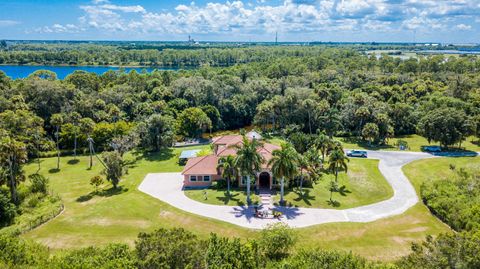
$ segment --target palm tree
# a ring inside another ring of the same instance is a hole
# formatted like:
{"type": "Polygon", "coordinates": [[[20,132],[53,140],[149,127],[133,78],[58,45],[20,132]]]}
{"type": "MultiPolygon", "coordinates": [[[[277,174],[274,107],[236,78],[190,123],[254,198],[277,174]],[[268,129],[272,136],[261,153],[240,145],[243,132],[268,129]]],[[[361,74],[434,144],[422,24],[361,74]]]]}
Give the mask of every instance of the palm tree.
{"type": "Polygon", "coordinates": [[[59,170],[60,168],[60,154],[59,137],[60,127],[63,123],[64,122],[64,118],[62,114],[53,114],[50,121],[50,124],[55,127],[55,133],[54,133],[56,141],[57,157],[57,168],[55,169],[59,170]]]}
{"type": "Polygon", "coordinates": [[[231,155],[221,157],[217,166],[217,169],[221,169],[222,175],[223,178],[226,179],[227,183],[227,194],[230,195],[230,186],[231,180],[237,176],[237,169],[235,165],[235,159],[236,158],[231,155]]]}
{"type": "Polygon", "coordinates": [[[346,173],[348,168],[347,163],[349,161],[348,157],[346,157],[343,150],[339,149],[334,149],[330,155],[329,160],[329,166],[328,168],[331,172],[335,173],[335,182],[338,182],[338,173],[340,168],[342,168],[346,173]]]}
{"type": "Polygon", "coordinates": [[[322,160],[325,160],[325,156],[330,148],[331,148],[332,142],[332,141],[328,136],[323,133],[322,133],[316,138],[315,142],[316,146],[320,151],[322,154],[322,160]]]}
{"type": "Polygon", "coordinates": [[[304,170],[307,170],[309,165],[306,156],[304,156],[300,154],[298,154],[297,158],[299,169],[300,167],[300,183],[299,187],[300,191],[300,194],[303,195],[303,189],[304,173],[303,175],[304,170]]]}
{"type": "Polygon", "coordinates": [[[255,139],[250,140],[244,135],[241,144],[231,146],[237,150],[237,155],[235,159],[235,167],[237,167],[240,172],[242,176],[247,176],[247,204],[250,204],[250,176],[254,176],[254,172],[260,170],[260,166],[265,161],[263,157],[257,150],[258,148],[262,146],[262,143],[255,139]]]}
{"type": "Polygon", "coordinates": [[[281,179],[281,192],[280,203],[283,204],[284,202],[284,190],[285,178],[290,179],[294,177],[297,172],[298,162],[298,154],[292,145],[288,143],[284,143],[281,145],[281,149],[274,150],[272,153],[272,158],[269,162],[268,165],[272,167],[272,172],[274,176],[281,179]]]}

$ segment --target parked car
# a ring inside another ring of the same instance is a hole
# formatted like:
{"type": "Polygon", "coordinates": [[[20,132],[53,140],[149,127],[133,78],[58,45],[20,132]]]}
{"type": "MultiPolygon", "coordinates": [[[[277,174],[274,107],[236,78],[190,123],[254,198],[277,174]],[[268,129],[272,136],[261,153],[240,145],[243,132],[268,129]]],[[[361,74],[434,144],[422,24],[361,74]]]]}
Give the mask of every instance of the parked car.
{"type": "Polygon", "coordinates": [[[352,157],[358,157],[367,158],[368,154],[367,155],[367,151],[359,150],[349,150],[351,151],[347,151],[347,156],[352,157]]]}
{"type": "Polygon", "coordinates": [[[441,152],[442,150],[441,146],[423,146],[422,149],[423,151],[430,152],[441,152]]]}

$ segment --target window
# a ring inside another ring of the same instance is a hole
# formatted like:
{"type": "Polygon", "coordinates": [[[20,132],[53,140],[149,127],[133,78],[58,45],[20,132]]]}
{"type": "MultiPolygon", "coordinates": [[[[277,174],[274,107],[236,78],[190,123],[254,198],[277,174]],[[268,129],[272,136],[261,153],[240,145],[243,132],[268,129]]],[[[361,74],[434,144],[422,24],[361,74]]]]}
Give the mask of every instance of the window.
{"type": "Polygon", "coordinates": [[[190,177],[190,181],[194,182],[197,181],[197,176],[191,175],[190,177]]]}
{"type": "Polygon", "coordinates": [[[203,176],[203,181],[210,181],[210,176],[203,176]]]}

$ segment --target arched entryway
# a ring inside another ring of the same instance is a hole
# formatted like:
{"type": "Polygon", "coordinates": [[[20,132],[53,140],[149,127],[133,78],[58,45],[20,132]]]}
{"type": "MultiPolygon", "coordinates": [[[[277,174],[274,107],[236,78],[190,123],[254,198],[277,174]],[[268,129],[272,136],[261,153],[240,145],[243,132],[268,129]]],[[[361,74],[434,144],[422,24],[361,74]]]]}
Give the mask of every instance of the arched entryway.
{"type": "Polygon", "coordinates": [[[259,174],[259,187],[262,188],[270,188],[270,174],[267,172],[263,172],[259,174]]]}

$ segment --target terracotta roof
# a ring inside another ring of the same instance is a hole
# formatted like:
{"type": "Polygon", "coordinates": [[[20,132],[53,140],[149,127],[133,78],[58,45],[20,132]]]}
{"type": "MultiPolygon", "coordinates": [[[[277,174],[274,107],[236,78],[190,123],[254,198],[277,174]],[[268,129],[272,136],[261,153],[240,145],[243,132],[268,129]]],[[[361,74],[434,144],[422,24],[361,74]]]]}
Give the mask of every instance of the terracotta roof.
{"type": "Polygon", "coordinates": [[[182,175],[200,174],[217,174],[217,171],[218,157],[214,155],[209,155],[205,156],[192,158],[188,160],[186,165],[182,172],[182,175]]]}
{"type": "Polygon", "coordinates": [[[237,144],[237,143],[242,141],[242,136],[240,135],[224,135],[226,136],[222,136],[213,138],[213,144],[218,145],[228,145],[237,144]]]}

